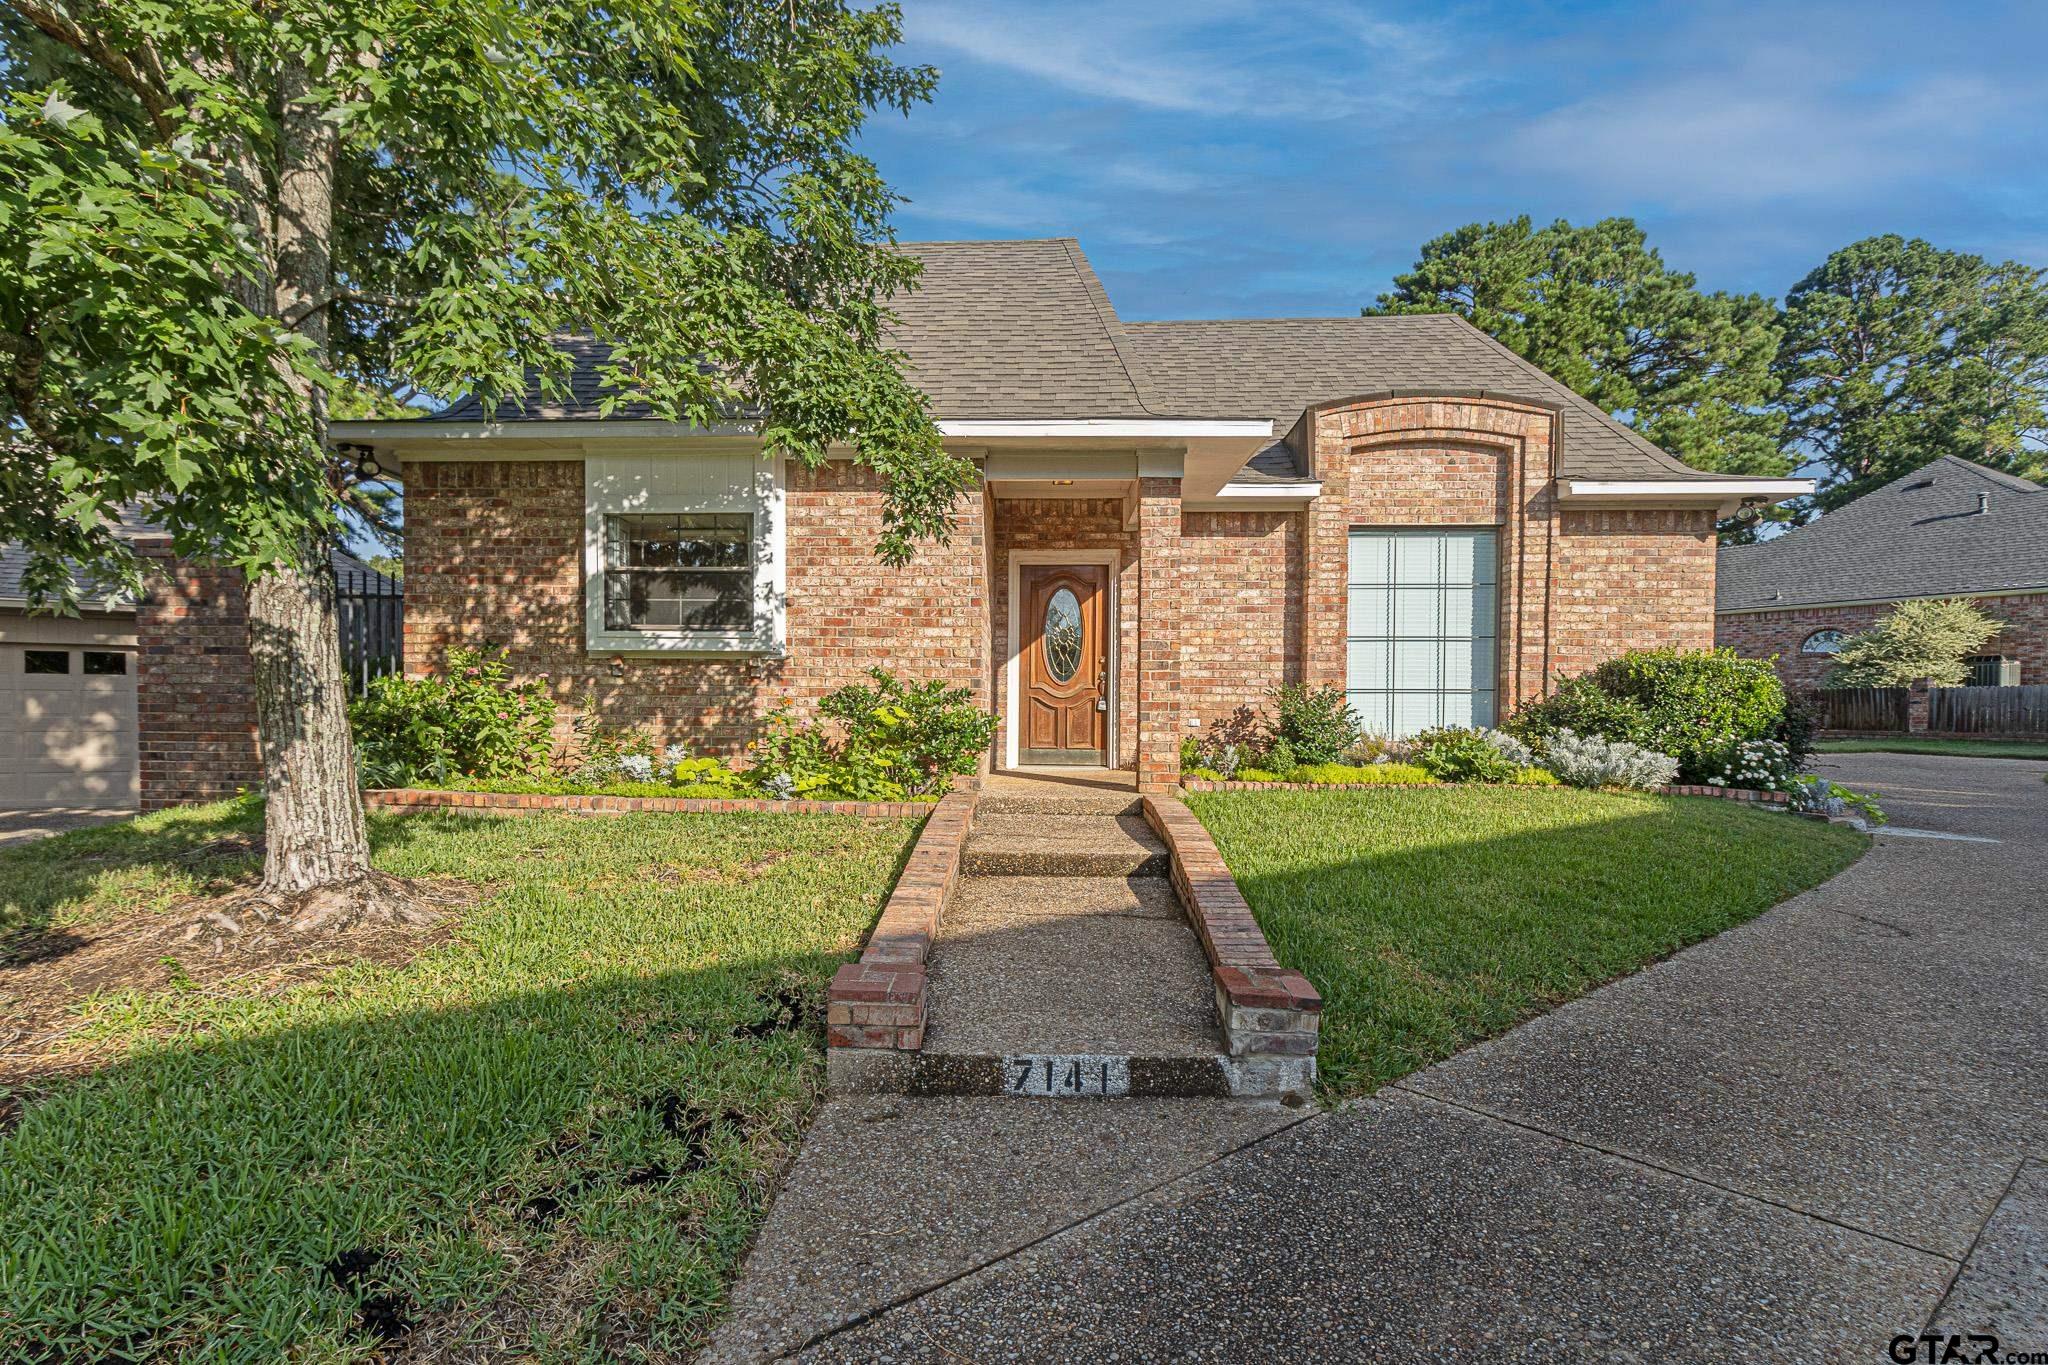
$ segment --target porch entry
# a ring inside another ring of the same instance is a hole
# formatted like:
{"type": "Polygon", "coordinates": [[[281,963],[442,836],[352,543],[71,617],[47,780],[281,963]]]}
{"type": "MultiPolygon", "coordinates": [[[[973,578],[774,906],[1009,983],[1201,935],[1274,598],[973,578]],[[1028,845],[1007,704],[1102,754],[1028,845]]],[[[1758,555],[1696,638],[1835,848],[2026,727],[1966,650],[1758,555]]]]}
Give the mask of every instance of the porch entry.
{"type": "Polygon", "coordinates": [[[1099,564],[1020,564],[1016,606],[1020,613],[1018,761],[1024,765],[1102,766],[1107,762],[1110,685],[1108,588],[1109,568],[1099,564]]]}

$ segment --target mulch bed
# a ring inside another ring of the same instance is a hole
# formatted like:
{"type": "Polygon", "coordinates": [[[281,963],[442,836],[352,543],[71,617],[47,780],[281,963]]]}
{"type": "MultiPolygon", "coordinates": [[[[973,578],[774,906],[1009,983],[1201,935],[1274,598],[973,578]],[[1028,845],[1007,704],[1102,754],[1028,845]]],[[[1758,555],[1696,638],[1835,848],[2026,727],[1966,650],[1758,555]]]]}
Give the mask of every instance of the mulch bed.
{"type": "MultiPolygon", "coordinates": [[[[273,995],[357,962],[399,966],[449,937],[458,921],[454,911],[478,898],[484,889],[452,880],[429,883],[431,900],[450,911],[431,924],[415,926],[368,923],[322,932],[255,931],[223,935],[220,917],[246,899],[252,879],[158,912],[146,912],[0,940],[0,1087],[10,1088],[91,1070],[114,1058],[126,1046],[84,1044],[74,1037],[85,1019],[79,1007],[97,995],[128,990],[150,994],[172,991],[273,995]]],[[[18,1111],[19,1101],[0,1094],[0,1131],[18,1111]]],[[[208,844],[204,852],[239,851],[208,844]]]]}

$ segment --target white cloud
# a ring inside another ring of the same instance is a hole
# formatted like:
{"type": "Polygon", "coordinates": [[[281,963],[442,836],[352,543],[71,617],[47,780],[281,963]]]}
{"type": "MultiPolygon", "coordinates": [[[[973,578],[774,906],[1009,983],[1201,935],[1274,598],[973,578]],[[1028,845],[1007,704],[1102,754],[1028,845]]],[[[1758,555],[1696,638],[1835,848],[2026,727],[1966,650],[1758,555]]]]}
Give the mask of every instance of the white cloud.
{"type": "Polygon", "coordinates": [[[1736,67],[1624,87],[1553,109],[1520,126],[1501,142],[1496,164],[1505,172],[1552,174],[1623,204],[1653,201],[1672,209],[1879,194],[1931,173],[1955,173],[1986,150],[1985,130],[2020,115],[2015,93],[1974,75],[1931,74],[1904,86],[1882,87],[1820,72],[1788,56],[1772,56],[1736,67]]]}
{"type": "Polygon", "coordinates": [[[1459,66],[1430,62],[1440,45],[1429,27],[1380,20],[1350,4],[1269,5],[1231,0],[1192,0],[1172,6],[1139,6],[1115,3],[992,3],[988,0],[957,0],[951,3],[912,6],[906,15],[906,39],[912,50],[929,46],[1093,97],[1174,113],[1321,121],[1408,108],[1464,82],[1459,66]]]}

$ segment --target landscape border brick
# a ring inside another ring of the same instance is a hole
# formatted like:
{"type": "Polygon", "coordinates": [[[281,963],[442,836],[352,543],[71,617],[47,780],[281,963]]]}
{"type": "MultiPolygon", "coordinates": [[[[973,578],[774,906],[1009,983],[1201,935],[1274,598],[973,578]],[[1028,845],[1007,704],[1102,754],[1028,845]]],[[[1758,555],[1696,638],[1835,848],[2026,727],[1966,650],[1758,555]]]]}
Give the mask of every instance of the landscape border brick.
{"type": "MultiPolygon", "coordinates": [[[[1185,778],[1179,786],[1186,792],[1240,791],[1340,791],[1407,790],[1472,785],[1444,782],[1396,783],[1334,783],[1330,784],[1230,781],[1185,778]]],[[[1673,784],[1656,789],[1654,794],[1670,796],[1700,796],[1765,805],[1789,805],[1791,797],[1783,792],[1717,787],[1701,784],[1673,784]]],[[[1552,792],[1573,789],[1563,786],[1513,786],[1506,784],[1491,784],[1510,790],[1525,792],[1552,792]]]]}
{"type": "Polygon", "coordinates": [[[440,810],[492,813],[531,811],[580,814],[663,813],[733,813],[746,812],[853,815],[874,818],[924,818],[942,807],[950,797],[937,802],[895,802],[791,800],[759,798],[687,798],[521,793],[497,793],[434,789],[371,789],[361,793],[366,809],[387,811],[440,810]]]}
{"type": "Polygon", "coordinates": [[[1302,1085],[1312,1083],[1323,1001],[1313,984],[1302,974],[1282,968],[1206,828],[1185,804],[1170,796],[1148,794],[1143,797],[1144,816],[1170,852],[1172,881],[1208,958],[1217,996],[1218,1013],[1229,1054],[1241,1063],[1262,1061],[1303,1066],[1302,1085]]]}
{"type": "Polygon", "coordinates": [[[934,806],[859,960],[840,966],[829,987],[827,1006],[828,1045],[835,1049],[921,1050],[926,1027],[926,961],[937,936],[944,907],[959,879],[962,856],[972,825],[977,796],[971,792],[953,792],[934,806]]]}

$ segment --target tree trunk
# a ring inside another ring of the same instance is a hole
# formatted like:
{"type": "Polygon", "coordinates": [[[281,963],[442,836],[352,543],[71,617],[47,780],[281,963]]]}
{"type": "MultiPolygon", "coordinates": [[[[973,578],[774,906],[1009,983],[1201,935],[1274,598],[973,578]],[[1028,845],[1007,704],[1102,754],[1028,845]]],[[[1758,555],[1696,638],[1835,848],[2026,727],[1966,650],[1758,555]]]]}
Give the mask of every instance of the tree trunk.
{"type": "MultiPolygon", "coordinates": [[[[368,843],[357,783],[340,646],[335,580],[325,546],[308,539],[297,565],[275,565],[256,576],[249,586],[249,621],[266,796],[266,855],[262,894],[275,902],[291,898],[301,916],[320,923],[359,917],[371,882],[368,843]],[[350,887],[348,896],[320,898],[328,908],[315,910],[308,893],[350,887]]],[[[337,143],[336,128],[305,98],[312,83],[303,64],[293,63],[280,74],[282,109],[275,215],[269,226],[274,265],[270,309],[310,338],[324,358],[328,333],[326,301],[331,285],[332,194],[337,143]]],[[[295,385],[310,408],[316,437],[325,442],[325,395],[316,387],[295,385]]]]}
{"type": "Polygon", "coordinates": [[[266,854],[262,892],[270,898],[297,897],[320,888],[363,881],[370,870],[365,822],[357,786],[347,709],[348,693],[341,657],[333,572],[321,547],[309,545],[303,567],[276,567],[254,579],[249,588],[249,623],[266,798],[266,854]]]}

